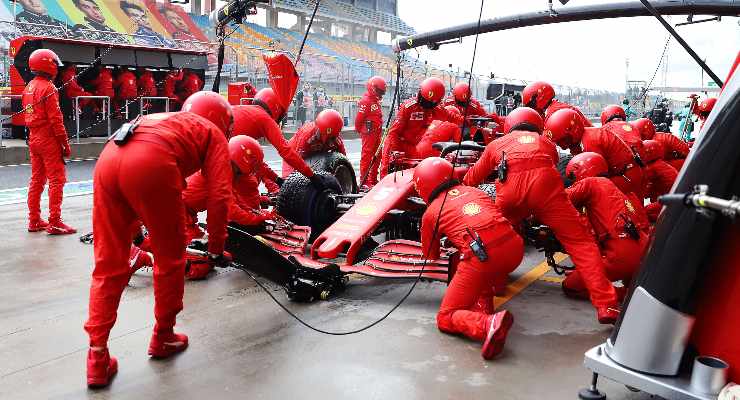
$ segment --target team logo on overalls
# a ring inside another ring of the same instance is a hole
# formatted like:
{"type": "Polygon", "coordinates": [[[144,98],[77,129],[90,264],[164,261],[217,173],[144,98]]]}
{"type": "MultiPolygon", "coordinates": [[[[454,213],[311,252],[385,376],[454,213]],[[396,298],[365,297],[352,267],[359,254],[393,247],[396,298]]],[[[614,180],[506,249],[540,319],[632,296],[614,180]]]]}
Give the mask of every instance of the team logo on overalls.
{"type": "Polygon", "coordinates": [[[34,112],[33,106],[31,105],[30,105],[26,108],[25,112],[28,114],[33,114],[34,112]]]}
{"type": "Polygon", "coordinates": [[[548,138],[550,140],[552,140],[553,136],[552,132],[550,130],[547,130],[544,132],[544,136],[548,138]]]}
{"type": "Polygon", "coordinates": [[[460,193],[458,189],[453,189],[448,192],[448,195],[453,196],[458,196],[460,193]]]}
{"type": "Polygon", "coordinates": [[[634,213],[635,211],[635,209],[631,202],[629,200],[625,200],[625,205],[630,213],[634,213]]]}
{"type": "Polygon", "coordinates": [[[535,142],[536,141],[535,137],[527,135],[525,136],[523,136],[518,139],[518,142],[522,144],[530,144],[535,142]]]}
{"type": "Polygon", "coordinates": [[[424,118],[424,113],[422,112],[413,112],[410,117],[410,120],[423,120],[424,118]]]}
{"type": "Polygon", "coordinates": [[[632,126],[628,124],[624,124],[623,126],[622,124],[622,129],[625,131],[629,132],[633,130],[632,126]]]}
{"type": "Polygon", "coordinates": [[[481,211],[481,206],[474,202],[470,202],[464,205],[462,210],[463,214],[470,216],[474,216],[479,214],[481,211]]]}
{"type": "Polygon", "coordinates": [[[376,111],[378,108],[377,104],[372,104],[371,107],[371,111],[376,111]]]}

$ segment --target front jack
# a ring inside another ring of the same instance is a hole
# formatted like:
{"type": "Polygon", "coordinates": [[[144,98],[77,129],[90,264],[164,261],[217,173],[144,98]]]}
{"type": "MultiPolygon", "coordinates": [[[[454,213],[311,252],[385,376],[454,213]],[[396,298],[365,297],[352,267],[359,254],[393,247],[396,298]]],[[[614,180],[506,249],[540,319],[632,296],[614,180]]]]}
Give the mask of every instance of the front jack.
{"type": "Polygon", "coordinates": [[[597,389],[598,375],[597,373],[593,373],[590,387],[588,388],[581,389],[578,394],[579,399],[584,400],[606,400],[606,394],[602,392],[597,389]]]}

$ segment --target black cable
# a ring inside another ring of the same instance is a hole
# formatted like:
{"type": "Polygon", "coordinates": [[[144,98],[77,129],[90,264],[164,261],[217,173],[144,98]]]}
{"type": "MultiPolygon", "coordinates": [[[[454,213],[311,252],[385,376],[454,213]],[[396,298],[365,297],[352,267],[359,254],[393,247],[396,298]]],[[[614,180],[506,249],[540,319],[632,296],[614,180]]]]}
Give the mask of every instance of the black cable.
{"type": "Polygon", "coordinates": [[[319,7],[320,0],[316,0],[315,6],[310,19],[300,46],[298,53],[296,57],[295,66],[297,66],[300,59],[311,28],[313,22],[319,7]]]}
{"type": "MultiPolygon", "coordinates": [[[[435,238],[439,232],[439,224],[441,216],[449,191],[445,191],[440,210],[437,216],[431,240],[428,249],[423,253],[424,258],[421,268],[413,283],[405,295],[385,314],[377,320],[363,327],[348,331],[340,332],[333,332],[314,327],[301,319],[273,296],[271,292],[249,272],[245,269],[242,269],[266,293],[287,313],[297,321],[306,327],[319,333],[335,336],[344,336],[362,332],[371,328],[383,321],[392,313],[401,306],[414,290],[417,285],[421,280],[428,261],[428,257],[435,243],[435,238]]],[[[485,0],[481,0],[481,5],[476,32],[475,44],[471,64],[471,75],[468,81],[472,80],[472,68],[474,64],[477,47],[478,37],[480,33],[480,28],[483,8],[485,0]]],[[[453,163],[453,170],[450,176],[450,180],[454,178],[454,166],[457,162],[458,154],[456,152],[453,163]]],[[[461,138],[458,144],[458,148],[463,137],[461,133],[461,138]]],[[[400,57],[398,63],[398,69],[400,69],[400,57]]],[[[398,92],[398,84],[396,90],[396,96],[398,92]]],[[[435,244],[439,247],[439,240],[435,244]]]]}
{"type": "Polygon", "coordinates": [[[669,35],[665,43],[661,56],[649,82],[647,84],[640,95],[630,103],[629,108],[630,108],[634,105],[639,101],[644,100],[644,99],[652,84],[662,64],[667,50],[672,37],[673,36],[669,35]]]}

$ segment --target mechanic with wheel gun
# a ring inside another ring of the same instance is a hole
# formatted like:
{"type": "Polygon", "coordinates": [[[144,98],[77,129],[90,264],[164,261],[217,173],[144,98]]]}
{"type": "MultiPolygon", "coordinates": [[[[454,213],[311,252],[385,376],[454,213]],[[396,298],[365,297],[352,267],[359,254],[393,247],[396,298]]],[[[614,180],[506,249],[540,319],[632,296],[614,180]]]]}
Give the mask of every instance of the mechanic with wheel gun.
{"type": "MultiPolygon", "coordinates": [[[[272,88],[262,88],[254,97],[251,105],[233,106],[234,118],[234,135],[246,135],[258,140],[263,137],[274,146],[281,157],[293,168],[308,178],[314,186],[323,190],[326,184],[322,175],[315,174],[295,150],[287,142],[278,124],[285,117],[286,111],[272,88]]],[[[270,193],[276,193],[284,181],[268,166],[263,162],[260,173],[264,183],[270,193]]]]}
{"type": "Polygon", "coordinates": [[[38,232],[43,230],[52,235],[77,233],[75,229],[65,224],[60,216],[64,185],[66,181],[65,157],[70,157],[71,151],[59,103],[58,93],[53,81],[62,63],[56,53],[47,49],[39,49],[30,54],[28,63],[30,71],[35,75],[23,91],[22,101],[26,124],[29,130],[28,144],[31,163],[31,178],[29,183],[27,203],[29,211],[28,232],[38,232]],[[40,199],[47,179],[49,196],[49,218],[48,222],[41,218],[40,199]]]}
{"type": "Polygon", "coordinates": [[[443,298],[437,316],[437,326],[440,331],[452,334],[462,334],[471,339],[484,342],[480,353],[484,359],[492,359],[502,351],[509,330],[513,323],[513,315],[508,311],[494,312],[493,301],[494,291],[505,287],[508,274],[520,264],[524,253],[523,241],[486,193],[479,189],[462,185],[453,176],[453,166],[449,161],[436,157],[430,157],[419,163],[414,170],[413,182],[418,195],[429,205],[422,218],[421,233],[422,248],[427,260],[438,259],[440,252],[440,238],[445,235],[448,240],[460,253],[460,260],[443,298]]]}
{"type": "Polygon", "coordinates": [[[602,155],[606,160],[609,167],[609,177],[630,200],[635,207],[642,208],[642,203],[641,199],[643,175],[642,168],[636,163],[636,155],[627,144],[610,130],[599,128],[585,128],[578,113],[570,109],[564,109],[556,112],[548,119],[545,125],[545,135],[563,149],[571,149],[572,154],[578,154],[583,151],[594,152],[602,155]]]}
{"type": "Polygon", "coordinates": [[[106,145],[95,167],[93,205],[93,223],[95,264],[90,290],[89,317],[84,327],[90,337],[87,361],[87,383],[89,387],[106,387],[118,370],[117,360],[110,356],[107,345],[110,331],[115,323],[120,298],[130,276],[128,257],[132,243],[131,230],[142,221],[149,231],[156,264],[153,277],[155,303],[154,312],[156,320],[148,352],[152,358],[167,358],[186,349],[188,345],[188,336],[174,332],[176,316],[183,307],[185,255],[185,208],[182,198],[185,178],[200,170],[206,179],[209,193],[207,201],[210,263],[219,265],[225,262],[223,255],[232,176],[226,139],[233,124],[231,108],[225,98],[214,92],[198,92],[186,100],[182,112],[150,114],[123,125],[106,145]]]}
{"type": "Polygon", "coordinates": [[[397,152],[403,153],[406,158],[416,158],[416,145],[433,120],[449,121],[451,117],[447,111],[440,104],[445,92],[445,85],[439,78],[429,77],[422,82],[417,96],[407,100],[400,105],[397,115],[386,137],[383,147],[381,166],[381,178],[387,175],[397,152]]]}
{"type": "MultiPolygon", "coordinates": [[[[319,153],[338,152],[346,156],[346,150],[342,138],[341,132],[343,125],[343,119],[340,113],[333,109],[325,109],[316,116],[315,121],[310,121],[301,126],[292,138],[288,141],[288,145],[305,160],[309,157],[319,153]]],[[[284,159],[282,167],[282,177],[285,178],[294,171],[292,167],[284,159]]]]}
{"type": "Polygon", "coordinates": [[[381,102],[387,88],[386,80],[379,76],[373,76],[367,81],[366,86],[367,91],[359,101],[357,105],[358,109],[355,120],[355,130],[360,135],[362,144],[360,164],[360,177],[365,181],[359,183],[368,190],[378,183],[378,171],[380,160],[376,155],[382,136],[383,115],[382,111],[381,102]]]}
{"type": "MultiPolygon", "coordinates": [[[[585,216],[585,221],[594,234],[601,253],[606,275],[610,281],[622,281],[623,285],[617,292],[621,302],[647,248],[649,224],[646,218],[616,186],[608,177],[608,166],[606,161],[601,155],[591,152],[584,152],[574,157],[567,166],[566,173],[575,183],[565,190],[569,199],[576,209],[581,210],[585,216]]],[[[588,300],[589,296],[581,272],[577,270],[568,273],[562,284],[562,289],[566,296],[588,300]]]]}
{"type": "Polygon", "coordinates": [[[564,189],[561,177],[555,166],[559,158],[555,145],[542,135],[543,119],[536,110],[520,106],[506,117],[504,128],[505,135],[489,144],[480,158],[464,177],[463,183],[469,186],[482,184],[495,169],[498,175],[496,182],[496,205],[507,219],[515,224],[532,215],[539,221],[550,227],[573,261],[576,268],[583,277],[600,324],[614,324],[619,314],[617,297],[614,287],[606,276],[600,253],[595,242],[580,220],[578,213],[569,201],[564,189]]]}
{"type": "MultiPolygon", "coordinates": [[[[260,210],[260,196],[258,189],[257,172],[263,162],[263,154],[260,144],[254,139],[244,135],[237,135],[230,138],[228,147],[233,175],[232,186],[232,195],[228,201],[228,221],[245,226],[258,226],[269,220],[274,219],[273,212],[260,210]]],[[[207,180],[202,173],[198,172],[187,179],[187,186],[183,193],[183,200],[186,211],[186,243],[190,243],[194,239],[201,238],[205,235],[198,225],[198,213],[206,210],[209,196],[207,180]]],[[[213,264],[204,259],[188,256],[189,263],[186,267],[186,278],[193,280],[204,279],[213,269],[213,264]]]]}

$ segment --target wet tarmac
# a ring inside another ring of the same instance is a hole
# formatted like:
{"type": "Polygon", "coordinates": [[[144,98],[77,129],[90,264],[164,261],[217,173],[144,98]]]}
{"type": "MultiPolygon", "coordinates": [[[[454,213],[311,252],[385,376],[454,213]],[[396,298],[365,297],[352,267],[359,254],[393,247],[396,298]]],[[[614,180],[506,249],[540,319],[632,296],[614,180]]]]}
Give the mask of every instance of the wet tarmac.
{"type": "MultiPolygon", "coordinates": [[[[292,398],[311,399],[451,399],[474,398],[499,399],[576,399],[578,389],[587,385],[591,375],[582,365],[584,351],[604,341],[611,328],[597,324],[591,305],[562,297],[558,277],[549,271],[502,305],[514,313],[515,322],[502,355],[491,362],[480,358],[480,344],[438,332],[434,318],[446,285],[422,281],[404,304],[383,323],[363,333],[347,336],[326,336],[307,329],[287,315],[240,270],[220,270],[205,281],[186,283],[185,308],[178,318],[178,330],[189,335],[191,347],[170,361],[153,361],[145,354],[154,320],[151,272],[138,272],[124,294],[110,342],[111,353],[119,358],[120,372],[109,389],[90,391],[84,381],[87,338],[82,326],[86,318],[90,272],[92,268],[92,246],[80,243],[77,235],[62,237],[26,233],[25,203],[0,205],[0,221],[3,237],[0,265],[0,399],[288,399],[292,398]]],[[[354,277],[345,293],[331,300],[309,304],[287,303],[289,308],[311,324],[327,330],[344,331],[366,325],[386,313],[407,291],[411,282],[354,277]]],[[[91,230],[91,195],[66,198],[64,212],[66,221],[84,233],[91,230]]],[[[599,386],[613,399],[647,399],[651,396],[632,392],[619,384],[602,379],[599,386]]],[[[544,257],[530,248],[523,263],[511,277],[536,276],[544,257]]],[[[272,287],[277,298],[287,302],[278,287],[272,287]]]]}

